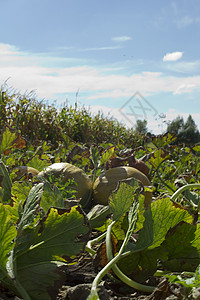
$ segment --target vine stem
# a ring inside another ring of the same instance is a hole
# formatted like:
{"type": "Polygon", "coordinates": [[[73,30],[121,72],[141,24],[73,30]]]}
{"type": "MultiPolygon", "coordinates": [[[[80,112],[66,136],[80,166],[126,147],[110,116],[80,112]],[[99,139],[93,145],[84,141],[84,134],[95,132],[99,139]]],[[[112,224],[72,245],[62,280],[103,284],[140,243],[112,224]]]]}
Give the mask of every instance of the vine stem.
{"type": "Polygon", "coordinates": [[[112,267],[112,268],[114,272],[118,277],[118,278],[126,284],[134,288],[135,289],[145,292],[151,293],[154,291],[155,287],[144,285],[136,282],[131,279],[127,276],[120,270],[116,264],[118,260],[122,257],[122,253],[127,243],[127,236],[126,236],[120,249],[117,255],[113,258],[112,250],[111,235],[112,226],[114,225],[115,221],[108,226],[106,239],[106,243],[107,247],[106,246],[107,256],[111,263],[115,258],[117,258],[115,261],[115,262],[112,267]]]}
{"type": "Polygon", "coordinates": [[[96,251],[92,249],[92,245],[99,242],[101,240],[106,236],[106,232],[103,233],[103,234],[96,238],[92,240],[90,240],[88,241],[86,247],[85,245],[85,250],[91,254],[93,257],[96,253],[96,251]]]}
{"type": "Polygon", "coordinates": [[[155,288],[155,287],[143,285],[138,283],[134,281],[128,277],[123,273],[121,271],[116,265],[116,264],[120,259],[125,246],[127,242],[126,237],[118,253],[114,258],[112,254],[111,237],[111,233],[112,227],[115,223],[115,221],[114,221],[108,226],[106,235],[107,255],[108,259],[110,260],[106,265],[97,275],[94,280],[92,284],[91,290],[91,294],[96,292],[99,284],[101,280],[108,272],[111,268],[112,268],[115,273],[123,282],[132,287],[138,290],[151,293],[155,288]]]}
{"type": "MultiPolygon", "coordinates": [[[[97,288],[101,280],[108,272],[113,266],[120,258],[120,255],[116,255],[118,256],[115,256],[112,260],[108,262],[104,268],[98,273],[94,280],[92,284],[91,291],[92,292],[90,293],[98,291],[97,290],[97,288]]],[[[112,225],[114,225],[115,221],[113,221],[108,227],[107,232],[109,229],[110,226],[112,228],[111,224],[112,225]]]]}
{"type": "Polygon", "coordinates": [[[171,196],[171,200],[174,201],[175,201],[178,196],[183,192],[188,189],[193,188],[200,189],[200,185],[199,183],[196,183],[192,184],[188,184],[181,187],[171,196]]]}

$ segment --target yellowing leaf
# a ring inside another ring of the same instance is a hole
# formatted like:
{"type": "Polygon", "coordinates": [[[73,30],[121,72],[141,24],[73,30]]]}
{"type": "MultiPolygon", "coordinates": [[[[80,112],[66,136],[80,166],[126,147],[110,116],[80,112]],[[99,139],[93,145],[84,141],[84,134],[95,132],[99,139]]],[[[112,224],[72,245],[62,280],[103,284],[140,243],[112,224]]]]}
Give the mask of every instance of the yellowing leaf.
{"type": "Polygon", "coordinates": [[[9,128],[7,126],[1,137],[0,148],[0,153],[5,153],[3,154],[8,155],[11,147],[13,143],[16,138],[16,133],[11,132],[9,128]]]}

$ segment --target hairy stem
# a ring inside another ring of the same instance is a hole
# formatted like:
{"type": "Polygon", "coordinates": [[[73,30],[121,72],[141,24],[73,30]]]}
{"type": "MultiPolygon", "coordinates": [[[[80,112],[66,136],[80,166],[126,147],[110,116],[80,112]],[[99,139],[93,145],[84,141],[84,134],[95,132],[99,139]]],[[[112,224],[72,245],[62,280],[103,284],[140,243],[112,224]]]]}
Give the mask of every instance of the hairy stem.
{"type": "Polygon", "coordinates": [[[121,258],[122,254],[123,251],[127,241],[126,242],[126,237],[117,255],[113,258],[112,250],[111,235],[112,225],[113,227],[114,223],[113,221],[108,227],[106,239],[106,243],[107,247],[106,248],[107,252],[107,256],[111,263],[114,259],[115,261],[116,262],[112,265],[112,269],[119,279],[128,285],[134,288],[135,289],[145,292],[147,292],[152,293],[155,288],[156,287],[148,286],[144,285],[136,282],[131,279],[127,276],[120,270],[116,264],[119,259],[121,258]]]}
{"type": "Polygon", "coordinates": [[[200,189],[200,185],[199,183],[195,183],[193,184],[188,184],[181,187],[172,195],[171,200],[174,201],[175,201],[180,194],[186,190],[191,188],[200,189]]]}
{"type": "Polygon", "coordinates": [[[93,257],[96,253],[96,251],[92,249],[92,245],[99,242],[101,240],[106,236],[106,232],[104,233],[98,237],[92,240],[88,241],[86,246],[85,249],[85,250],[91,254],[93,257]]]}

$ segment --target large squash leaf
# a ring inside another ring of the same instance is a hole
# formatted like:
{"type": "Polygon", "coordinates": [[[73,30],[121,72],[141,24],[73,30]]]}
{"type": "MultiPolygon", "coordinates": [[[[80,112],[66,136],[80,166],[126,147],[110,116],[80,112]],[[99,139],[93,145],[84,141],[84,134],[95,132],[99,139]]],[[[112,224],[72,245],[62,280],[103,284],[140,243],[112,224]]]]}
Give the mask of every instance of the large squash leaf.
{"type": "Polygon", "coordinates": [[[7,169],[5,165],[1,159],[0,161],[0,201],[4,203],[7,203],[11,201],[11,191],[12,183],[7,169]]]}
{"type": "Polygon", "coordinates": [[[116,192],[111,195],[111,199],[109,205],[110,209],[113,214],[113,219],[116,220],[117,220],[130,210],[129,209],[132,204],[134,200],[136,188],[138,187],[138,185],[137,181],[131,180],[132,185],[130,185],[125,182],[120,182],[119,187],[119,188],[116,192]]]}
{"type": "Polygon", "coordinates": [[[39,207],[39,203],[41,196],[43,192],[43,183],[38,183],[40,184],[35,185],[30,191],[24,206],[24,208],[22,216],[20,216],[20,220],[18,226],[18,232],[28,226],[33,222],[37,215],[36,211],[39,207]]]}
{"type": "Polygon", "coordinates": [[[3,282],[7,282],[8,279],[6,266],[8,259],[9,254],[12,249],[13,249],[14,245],[13,241],[17,234],[16,228],[15,227],[10,220],[10,218],[9,214],[2,203],[0,203],[0,280],[3,282]]]}
{"type": "Polygon", "coordinates": [[[48,211],[47,215],[37,224],[33,227],[25,227],[17,238],[13,256],[15,263],[13,272],[17,277],[21,285],[26,291],[32,299],[51,299],[53,287],[56,283],[62,283],[61,277],[62,277],[58,267],[66,263],[70,257],[72,258],[82,251],[88,239],[86,239],[89,229],[85,216],[79,207],[78,206],[70,208],[71,210],[52,208],[48,211]]]}
{"type": "MultiPolygon", "coordinates": [[[[171,230],[184,221],[187,224],[192,226],[192,218],[187,211],[179,207],[174,206],[173,202],[168,198],[163,198],[156,201],[151,204],[151,208],[148,208],[144,213],[145,221],[144,219],[143,228],[139,231],[139,236],[136,243],[129,242],[128,245],[129,250],[131,250],[130,255],[120,261],[119,265],[122,271],[130,276],[135,280],[143,282],[151,275],[153,275],[157,268],[158,258],[162,261],[168,261],[169,250],[169,246],[170,242],[166,244],[164,241],[171,230]]],[[[185,240],[185,246],[190,247],[187,249],[195,249],[190,244],[194,239],[194,233],[191,232],[189,239],[185,240]]],[[[172,252],[176,253],[176,258],[179,259],[179,254],[172,250],[172,252]]],[[[174,241],[176,247],[178,247],[176,241],[174,241]]]]}
{"type": "Polygon", "coordinates": [[[194,271],[200,263],[200,228],[199,224],[195,225],[186,223],[181,221],[179,224],[169,231],[164,242],[162,244],[160,248],[163,248],[167,252],[168,258],[167,260],[163,262],[164,266],[169,270],[178,272],[187,271],[194,271]]]}
{"type": "Polygon", "coordinates": [[[27,198],[32,187],[32,183],[27,181],[22,181],[24,182],[14,182],[12,185],[11,191],[12,197],[12,203],[5,205],[5,207],[9,213],[10,214],[10,218],[14,224],[17,224],[23,212],[23,205],[25,202],[27,198]]]}
{"type": "Polygon", "coordinates": [[[53,186],[47,181],[45,181],[44,186],[44,191],[41,198],[40,206],[44,209],[44,210],[46,214],[50,207],[55,206],[60,208],[64,208],[64,200],[62,195],[60,191],[57,186],[53,186]]]}
{"type": "Polygon", "coordinates": [[[187,211],[180,207],[176,207],[170,199],[171,198],[162,198],[152,203],[151,208],[144,213],[145,218],[144,225],[140,232],[138,240],[136,244],[135,250],[141,250],[147,248],[152,249],[157,247],[161,245],[164,240],[167,233],[169,229],[177,225],[179,222],[184,221],[192,224],[192,218],[187,211]]]}

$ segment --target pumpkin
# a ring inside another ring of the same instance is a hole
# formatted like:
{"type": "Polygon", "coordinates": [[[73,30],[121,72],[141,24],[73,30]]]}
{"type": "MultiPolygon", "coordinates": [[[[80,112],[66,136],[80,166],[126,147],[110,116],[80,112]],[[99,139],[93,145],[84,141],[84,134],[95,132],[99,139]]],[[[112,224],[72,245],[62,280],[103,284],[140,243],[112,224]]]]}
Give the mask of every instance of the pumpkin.
{"type": "MultiPolygon", "coordinates": [[[[122,167],[118,167],[109,169],[104,173],[98,177],[94,183],[93,190],[93,195],[95,203],[106,205],[108,205],[109,198],[112,192],[117,188],[118,184],[118,182],[124,180],[128,179],[133,178],[139,181],[144,185],[142,186],[149,186],[150,182],[146,175],[141,172],[137,169],[132,167],[124,166],[120,166],[122,167]]],[[[147,191],[145,193],[145,207],[146,207],[151,203],[152,197],[151,192],[147,191]]]]}
{"type": "Polygon", "coordinates": [[[88,175],[81,169],[69,163],[55,163],[49,166],[44,170],[39,173],[38,176],[42,176],[46,177],[52,174],[56,177],[58,177],[62,175],[63,177],[62,179],[63,183],[66,183],[68,179],[73,179],[76,183],[78,185],[73,188],[77,190],[77,197],[80,198],[86,198],[89,194],[91,191],[92,187],[92,183],[88,175]]]}
{"type": "Polygon", "coordinates": [[[40,172],[36,169],[28,166],[20,166],[15,169],[19,170],[16,172],[17,177],[17,181],[18,180],[24,176],[25,174],[26,178],[26,179],[31,178],[34,176],[35,176],[40,172]]]}

